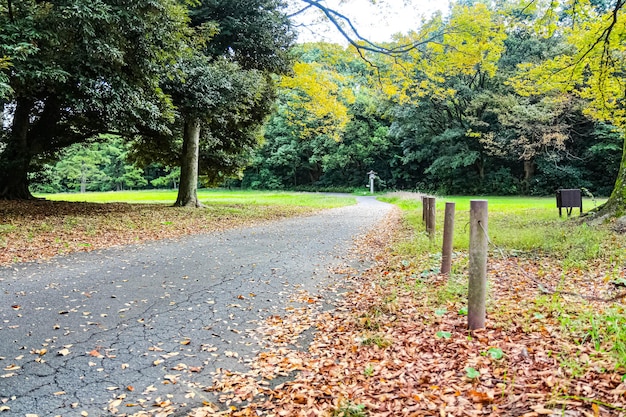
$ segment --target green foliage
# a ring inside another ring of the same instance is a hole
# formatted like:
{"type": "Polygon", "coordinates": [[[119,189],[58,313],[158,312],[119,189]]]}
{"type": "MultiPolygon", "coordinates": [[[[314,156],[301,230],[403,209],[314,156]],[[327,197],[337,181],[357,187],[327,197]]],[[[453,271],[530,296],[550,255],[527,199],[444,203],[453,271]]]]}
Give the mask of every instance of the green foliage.
{"type": "Polygon", "coordinates": [[[502,359],[504,355],[503,351],[500,348],[492,347],[488,349],[487,354],[493,359],[497,360],[502,359]]]}
{"type": "Polygon", "coordinates": [[[171,102],[159,87],[158,82],[170,62],[183,48],[180,40],[184,37],[186,12],[175,0],[141,0],[130,2],[73,0],[59,4],[47,2],[24,1],[7,3],[12,10],[0,9],[0,55],[10,56],[10,71],[2,73],[11,90],[7,101],[2,101],[4,117],[0,137],[0,189],[4,198],[25,198],[29,196],[27,174],[33,170],[32,161],[40,157],[45,158],[62,148],[97,137],[99,133],[114,131],[131,135],[142,129],[162,130],[172,115],[171,102]]]}
{"type": "Polygon", "coordinates": [[[250,160],[250,154],[260,140],[260,126],[269,112],[274,98],[274,85],[269,75],[286,73],[291,62],[287,49],[294,39],[281,2],[275,0],[233,1],[212,0],[194,2],[189,10],[192,35],[188,39],[189,52],[178,58],[174,65],[174,76],[162,77],[162,88],[171,98],[177,109],[177,114],[168,130],[146,132],[135,142],[133,159],[144,166],[156,160],[169,167],[181,166],[179,205],[197,205],[196,192],[199,172],[201,182],[207,186],[219,184],[228,178],[238,176],[250,160]]]}
{"type": "Polygon", "coordinates": [[[468,367],[465,369],[466,373],[466,377],[471,380],[476,379],[480,376],[480,375],[479,371],[478,371],[472,367],[468,367]]]}
{"type": "Polygon", "coordinates": [[[355,404],[349,401],[345,401],[336,409],[332,410],[330,415],[333,417],[365,417],[368,415],[364,404],[355,404]]]}
{"type": "MultiPolygon", "coordinates": [[[[512,23],[504,27],[500,16],[511,9],[487,10],[484,4],[454,7],[454,17],[447,21],[434,17],[412,36],[426,38],[430,32],[450,32],[443,38],[391,59],[378,55],[366,56],[378,67],[375,76],[351,50],[323,44],[304,45],[298,48],[301,63],[296,72],[299,76],[289,83],[290,90],[279,90],[279,106],[266,126],[264,147],[257,152],[242,181],[244,187],[281,189],[303,187],[351,186],[364,188],[368,182],[365,173],[372,169],[378,173],[376,189],[409,189],[447,194],[552,195],[557,188],[588,188],[596,195],[608,195],[618,171],[623,140],[621,131],[593,120],[584,111],[588,102],[582,98],[553,91],[530,97],[519,94],[509,80],[518,74],[518,66],[525,62],[540,62],[565,48],[561,39],[540,37],[530,28],[512,23]],[[354,100],[344,100],[339,111],[338,101],[345,87],[355,90],[354,100]],[[482,52],[488,44],[489,53],[482,52]]],[[[413,39],[398,37],[398,43],[413,39]]]]}
{"type": "Polygon", "coordinates": [[[49,193],[79,191],[120,191],[126,189],[140,189],[146,187],[149,181],[146,177],[143,170],[134,166],[128,162],[128,146],[120,137],[102,136],[99,141],[87,144],[75,144],[63,150],[58,156],[58,160],[55,164],[47,163],[37,176],[33,178],[33,191],[49,193]]]}
{"type": "Polygon", "coordinates": [[[364,346],[369,346],[374,345],[381,349],[384,349],[392,345],[392,342],[382,336],[378,335],[374,335],[366,337],[360,342],[364,346]]]}

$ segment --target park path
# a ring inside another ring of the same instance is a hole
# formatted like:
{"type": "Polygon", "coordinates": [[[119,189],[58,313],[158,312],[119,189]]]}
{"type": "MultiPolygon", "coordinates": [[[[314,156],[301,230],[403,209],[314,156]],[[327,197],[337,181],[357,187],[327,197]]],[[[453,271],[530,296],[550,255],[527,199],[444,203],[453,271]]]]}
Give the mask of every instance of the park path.
{"type": "Polygon", "coordinates": [[[245,371],[245,360],[253,358],[263,345],[252,332],[261,320],[271,315],[284,315],[287,308],[297,305],[297,294],[316,295],[339,277],[330,270],[357,261],[348,254],[354,238],[368,231],[383,219],[392,207],[369,197],[359,197],[357,205],[324,211],[318,214],[208,235],[198,235],[170,241],[160,241],[56,258],[49,262],[18,264],[0,269],[0,405],[1,415],[22,416],[33,414],[40,416],[94,416],[109,415],[108,409],[113,399],[124,396],[120,413],[132,414],[159,401],[181,405],[180,412],[214,399],[190,387],[209,385],[216,368],[245,371]]]}

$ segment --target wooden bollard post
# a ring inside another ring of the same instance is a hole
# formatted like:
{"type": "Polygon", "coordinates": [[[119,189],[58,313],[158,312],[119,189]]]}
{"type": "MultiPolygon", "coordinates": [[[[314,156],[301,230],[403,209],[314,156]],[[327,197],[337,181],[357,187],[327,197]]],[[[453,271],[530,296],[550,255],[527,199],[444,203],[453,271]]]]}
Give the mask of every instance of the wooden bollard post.
{"type": "Polygon", "coordinates": [[[436,209],[436,197],[428,197],[427,200],[428,200],[427,207],[428,208],[426,216],[426,230],[430,238],[433,239],[435,234],[436,209]]]}
{"type": "Polygon", "coordinates": [[[468,326],[469,330],[485,328],[486,311],[487,275],[488,223],[488,202],[485,200],[470,200],[470,231],[469,254],[469,278],[468,301],[468,326]]]}
{"type": "Polygon", "coordinates": [[[455,203],[451,202],[446,202],[445,208],[442,253],[441,274],[449,274],[451,270],[452,252],[453,245],[454,227],[455,203]]]}
{"type": "Polygon", "coordinates": [[[426,224],[427,212],[428,211],[427,206],[427,198],[426,196],[422,196],[421,200],[422,202],[422,220],[424,224],[426,224]]]}

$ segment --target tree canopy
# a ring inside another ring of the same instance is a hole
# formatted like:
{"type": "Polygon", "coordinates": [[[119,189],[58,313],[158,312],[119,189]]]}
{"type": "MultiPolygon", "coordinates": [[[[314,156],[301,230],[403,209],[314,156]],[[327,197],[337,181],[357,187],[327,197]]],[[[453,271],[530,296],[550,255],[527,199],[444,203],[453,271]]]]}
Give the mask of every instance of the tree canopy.
{"type": "Polygon", "coordinates": [[[27,175],[40,158],[45,158],[62,148],[94,137],[101,133],[116,131],[130,134],[142,129],[163,130],[173,115],[171,101],[158,86],[163,70],[179,52],[185,28],[186,11],[174,0],[141,0],[123,3],[105,0],[89,1],[75,0],[51,3],[28,1],[2,3],[0,9],[0,50],[5,55],[3,117],[2,132],[0,138],[0,198],[30,198],[27,175]]]}
{"type": "Polygon", "coordinates": [[[66,146],[113,133],[132,139],[128,160],[142,162],[145,169],[154,163],[171,172],[181,166],[181,189],[178,205],[198,205],[194,197],[199,177],[211,184],[239,174],[252,161],[241,182],[248,187],[360,187],[368,170],[379,172],[380,186],[450,192],[551,194],[558,187],[583,187],[600,194],[613,191],[608,207],[620,214],[625,203],[626,162],[623,158],[625,33],[624,0],[510,0],[502,2],[453,1],[447,14],[436,14],[380,46],[361,37],[356,26],[322,0],[297,0],[302,7],[316,7],[350,39],[348,47],[321,43],[293,46],[294,32],[282,0],[138,1],[128,5],[106,0],[91,1],[71,0],[53,4],[34,0],[0,5],[0,95],[4,109],[0,153],[0,197],[29,197],[27,174],[66,146]]]}

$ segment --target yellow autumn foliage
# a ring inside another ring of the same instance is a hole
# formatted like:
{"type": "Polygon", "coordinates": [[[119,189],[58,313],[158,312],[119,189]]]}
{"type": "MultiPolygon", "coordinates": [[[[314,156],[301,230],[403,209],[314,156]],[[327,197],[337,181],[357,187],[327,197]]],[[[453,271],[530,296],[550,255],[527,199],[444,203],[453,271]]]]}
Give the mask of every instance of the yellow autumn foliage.
{"type": "Polygon", "coordinates": [[[586,0],[569,0],[560,2],[554,0],[540,20],[545,21],[552,16],[551,8],[566,10],[570,17],[571,22],[567,25],[558,25],[557,21],[550,23],[558,27],[551,32],[557,33],[566,46],[561,53],[551,59],[538,63],[527,63],[519,66],[519,73],[509,81],[518,94],[527,96],[558,92],[570,92],[588,100],[589,104],[585,112],[599,120],[605,120],[622,127],[626,126],[626,113],[623,105],[624,95],[624,84],[623,75],[626,68],[626,44],[624,40],[626,33],[626,18],[623,11],[615,13],[611,10],[601,13],[586,0]]]}
{"type": "Polygon", "coordinates": [[[279,87],[287,92],[286,96],[290,99],[290,109],[287,116],[290,123],[299,127],[303,139],[317,135],[326,135],[336,140],[340,140],[341,136],[349,120],[348,109],[347,105],[353,103],[355,99],[353,91],[348,86],[346,77],[334,71],[328,71],[321,63],[313,63],[297,62],[294,66],[292,76],[282,77],[279,83],[279,87]]]}

